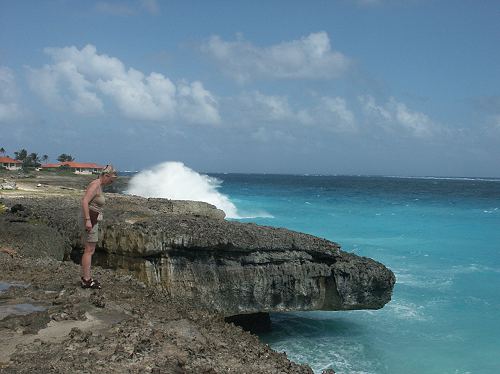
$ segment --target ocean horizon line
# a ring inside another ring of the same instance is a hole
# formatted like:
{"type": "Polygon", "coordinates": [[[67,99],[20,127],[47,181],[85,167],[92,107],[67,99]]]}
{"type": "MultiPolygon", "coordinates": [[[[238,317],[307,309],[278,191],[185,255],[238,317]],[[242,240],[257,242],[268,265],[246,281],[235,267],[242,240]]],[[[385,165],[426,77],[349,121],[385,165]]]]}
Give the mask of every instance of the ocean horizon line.
{"type": "MultiPolygon", "coordinates": [[[[478,181],[483,181],[500,182],[500,177],[482,176],[446,176],[424,175],[411,175],[407,176],[401,175],[367,174],[344,174],[300,173],[278,173],[274,172],[270,173],[262,172],[225,172],[201,171],[198,173],[209,175],[246,175],[279,176],[310,177],[340,177],[363,178],[383,178],[406,179],[417,179],[440,180],[478,181]]],[[[133,174],[139,173],[143,170],[118,170],[122,173],[133,174]]]]}
{"type": "Polygon", "coordinates": [[[384,178],[407,179],[425,179],[448,180],[459,180],[482,181],[500,182],[500,177],[479,176],[475,177],[467,176],[431,176],[433,175],[420,176],[387,175],[377,174],[332,174],[310,173],[270,173],[260,172],[262,173],[252,172],[247,173],[243,172],[209,172],[201,171],[200,173],[211,175],[254,175],[277,176],[315,177],[341,177],[364,178],[384,178]]]}

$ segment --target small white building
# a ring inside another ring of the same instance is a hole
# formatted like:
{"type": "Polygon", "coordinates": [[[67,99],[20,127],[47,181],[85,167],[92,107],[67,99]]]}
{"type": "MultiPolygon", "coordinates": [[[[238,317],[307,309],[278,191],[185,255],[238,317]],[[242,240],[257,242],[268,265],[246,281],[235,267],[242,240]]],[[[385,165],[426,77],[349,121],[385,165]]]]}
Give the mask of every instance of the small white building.
{"type": "Polygon", "coordinates": [[[9,157],[0,157],[0,167],[2,167],[8,170],[20,170],[22,166],[22,161],[16,160],[9,157]]]}

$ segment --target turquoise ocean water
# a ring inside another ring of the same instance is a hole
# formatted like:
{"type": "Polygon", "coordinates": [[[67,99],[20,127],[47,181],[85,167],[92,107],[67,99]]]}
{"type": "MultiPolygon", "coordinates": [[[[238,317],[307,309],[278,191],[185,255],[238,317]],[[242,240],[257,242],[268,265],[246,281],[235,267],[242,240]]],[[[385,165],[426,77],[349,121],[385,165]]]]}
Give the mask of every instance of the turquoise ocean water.
{"type": "Polygon", "coordinates": [[[223,181],[219,191],[230,198],[246,221],[292,229],[323,237],[339,243],[343,250],[378,260],[395,272],[397,279],[392,301],[379,311],[319,312],[281,313],[272,315],[273,331],[260,337],[277,351],[286,351],[290,359],[310,365],[316,373],[331,367],[338,373],[389,373],[428,374],[500,373],[500,180],[372,177],[347,177],[222,174],[214,176],[223,181]]]}

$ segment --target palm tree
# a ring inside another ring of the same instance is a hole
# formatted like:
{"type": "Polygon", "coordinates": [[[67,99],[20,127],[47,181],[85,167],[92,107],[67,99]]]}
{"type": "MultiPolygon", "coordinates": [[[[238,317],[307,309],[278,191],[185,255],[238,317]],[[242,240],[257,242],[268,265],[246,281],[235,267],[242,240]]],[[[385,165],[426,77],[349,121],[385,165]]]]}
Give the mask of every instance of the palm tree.
{"type": "Polygon", "coordinates": [[[48,155],[44,154],[46,155],[43,155],[41,159],[42,159],[42,161],[46,164],[49,158],[48,155]]]}
{"type": "Polygon", "coordinates": [[[2,146],[0,149],[0,154],[5,155],[5,150],[2,146]]]}
{"type": "Polygon", "coordinates": [[[22,149],[19,151],[14,152],[15,154],[15,159],[18,160],[22,161],[26,160],[27,156],[28,156],[27,151],[26,149],[22,149]]]}
{"type": "Polygon", "coordinates": [[[32,166],[38,167],[40,164],[40,159],[37,153],[31,153],[28,157],[28,161],[31,167],[32,166]]]}
{"type": "Polygon", "coordinates": [[[74,161],[74,159],[71,155],[63,153],[64,154],[59,155],[57,159],[57,160],[61,162],[74,161]]]}

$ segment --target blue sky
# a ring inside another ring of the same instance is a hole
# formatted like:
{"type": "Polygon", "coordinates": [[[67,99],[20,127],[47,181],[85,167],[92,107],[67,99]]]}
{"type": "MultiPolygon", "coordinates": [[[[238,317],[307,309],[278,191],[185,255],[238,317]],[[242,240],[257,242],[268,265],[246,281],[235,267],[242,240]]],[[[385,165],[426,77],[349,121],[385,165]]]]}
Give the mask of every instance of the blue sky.
{"type": "Polygon", "coordinates": [[[21,148],[48,155],[52,161],[61,153],[70,153],[80,161],[113,162],[120,170],[139,170],[164,161],[180,161],[196,170],[206,172],[239,172],[462,176],[500,176],[500,1],[352,0],[326,1],[163,1],[147,0],[115,1],[4,1],[0,2],[0,145],[11,155],[21,148]]]}

